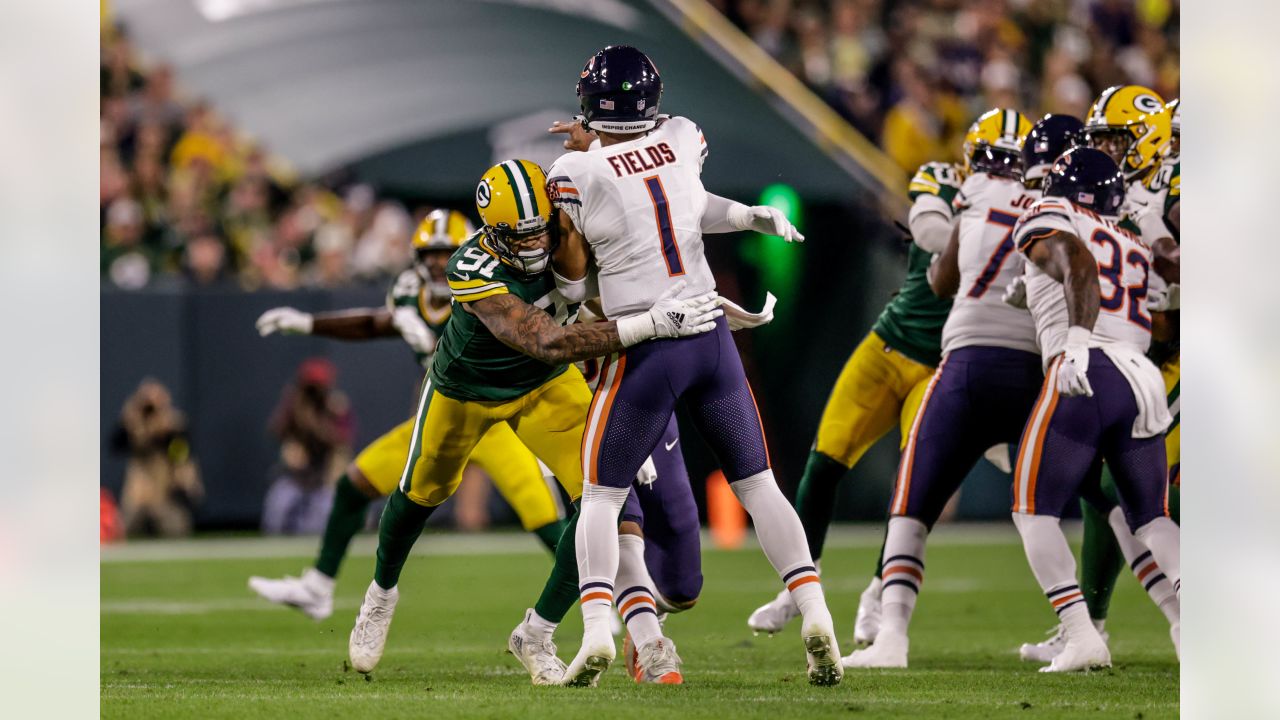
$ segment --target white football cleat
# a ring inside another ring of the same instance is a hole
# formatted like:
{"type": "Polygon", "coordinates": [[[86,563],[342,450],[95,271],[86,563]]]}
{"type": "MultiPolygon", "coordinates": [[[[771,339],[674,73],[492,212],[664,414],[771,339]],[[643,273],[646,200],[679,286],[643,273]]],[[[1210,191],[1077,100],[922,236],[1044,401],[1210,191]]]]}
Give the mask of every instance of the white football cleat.
{"type": "Polygon", "coordinates": [[[1040,668],[1039,672],[1066,672],[1085,671],[1096,668],[1112,666],[1108,648],[1101,635],[1095,631],[1087,637],[1078,639],[1068,639],[1060,652],[1049,665],[1040,668]]]}
{"type": "Polygon", "coordinates": [[[612,634],[607,630],[584,636],[583,644],[574,659],[568,666],[559,684],[576,687],[595,687],[601,674],[606,671],[616,656],[616,648],[612,634]]]}
{"type": "Polygon", "coordinates": [[[895,632],[883,632],[878,635],[875,643],[867,648],[856,650],[841,660],[842,666],[847,669],[852,668],[908,668],[908,658],[909,642],[908,637],[905,633],[895,632]]]}
{"type": "Polygon", "coordinates": [[[792,620],[800,616],[800,611],[793,599],[789,590],[784,587],[773,600],[758,608],[748,617],[747,624],[756,635],[762,632],[771,635],[780,631],[792,620]]]}
{"type": "Polygon", "coordinates": [[[566,665],[557,655],[557,648],[550,635],[544,635],[533,630],[528,623],[533,610],[528,609],[524,619],[510,634],[508,642],[508,651],[518,659],[529,673],[533,686],[558,685],[566,670],[566,665]]]}
{"type": "Polygon", "coordinates": [[[881,597],[882,591],[882,580],[878,577],[874,577],[866,589],[861,593],[854,626],[854,643],[869,645],[875,642],[880,628],[882,613],[881,597]]]}
{"type": "Polygon", "coordinates": [[[820,686],[837,686],[843,678],[843,670],[834,628],[829,619],[825,622],[805,623],[801,633],[806,652],[808,680],[810,684],[820,686]]]}
{"type": "MultiPolygon", "coordinates": [[[[1062,652],[1067,643],[1064,627],[1060,624],[1049,631],[1049,638],[1039,643],[1025,643],[1019,647],[1019,656],[1024,661],[1045,663],[1050,662],[1062,652]]],[[[1099,631],[1104,643],[1109,642],[1109,634],[1105,631],[1099,631]]]]}
{"type": "Polygon", "coordinates": [[[297,608],[314,620],[324,620],[332,614],[335,580],[325,575],[314,568],[307,568],[300,577],[287,576],[277,579],[253,576],[248,579],[248,586],[259,596],[270,602],[297,608]]]}
{"type": "Polygon", "coordinates": [[[349,657],[353,668],[362,673],[369,673],[376,667],[384,651],[390,624],[398,598],[398,588],[383,590],[375,581],[370,584],[349,639],[349,657]]]}
{"type": "Polygon", "coordinates": [[[637,683],[665,684],[684,684],[681,670],[682,660],[677,654],[674,642],[668,638],[661,637],[639,648],[635,653],[632,663],[628,668],[637,683]]]}

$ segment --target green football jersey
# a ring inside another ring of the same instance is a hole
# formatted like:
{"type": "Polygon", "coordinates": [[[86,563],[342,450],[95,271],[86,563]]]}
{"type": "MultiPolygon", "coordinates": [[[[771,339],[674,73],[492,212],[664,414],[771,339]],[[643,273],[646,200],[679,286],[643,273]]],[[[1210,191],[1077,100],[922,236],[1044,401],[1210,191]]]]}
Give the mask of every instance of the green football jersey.
{"type": "MultiPolygon", "coordinates": [[[[915,361],[932,366],[940,363],[942,330],[953,303],[934,295],[928,283],[927,272],[932,258],[931,254],[912,243],[909,249],[907,274],[899,291],[884,309],[872,328],[887,344],[915,361]]],[[[922,165],[909,184],[908,194],[913,202],[925,194],[938,197],[951,207],[963,180],[961,169],[951,164],[932,162],[922,165]]]]}
{"type": "MultiPolygon", "coordinates": [[[[427,287],[416,270],[410,267],[400,273],[388,292],[386,300],[387,308],[393,312],[400,307],[412,307],[438,339],[441,335],[452,312],[452,301],[440,308],[436,308],[431,305],[427,287]]],[[[415,358],[424,369],[429,368],[433,356],[414,349],[415,358]]]]}
{"type": "Polygon", "coordinates": [[[440,338],[431,370],[431,377],[437,390],[446,397],[466,401],[507,401],[524,395],[565,371],[568,365],[550,365],[509,347],[491,333],[481,320],[466,309],[467,304],[502,294],[511,294],[545,311],[561,324],[568,324],[576,318],[578,305],[566,303],[555,287],[554,279],[549,271],[531,278],[524,277],[501,262],[495,253],[489,249],[481,233],[475,233],[451,256],[447,269],[447,279],[453,295],[454,311],[440,338]]]}
{"type": "Polygon", "coordinates": [[[1174,239],[1180,243],[1180,233],[1175,223],[1170,221],[1170,211],[1180,200],[1180,160],[1175,160],[1172,164],[1172,169],[1167,182],[1167,189],[1164,202],[1163,215],[1166,224],[1172,233],[1174,239]]]}

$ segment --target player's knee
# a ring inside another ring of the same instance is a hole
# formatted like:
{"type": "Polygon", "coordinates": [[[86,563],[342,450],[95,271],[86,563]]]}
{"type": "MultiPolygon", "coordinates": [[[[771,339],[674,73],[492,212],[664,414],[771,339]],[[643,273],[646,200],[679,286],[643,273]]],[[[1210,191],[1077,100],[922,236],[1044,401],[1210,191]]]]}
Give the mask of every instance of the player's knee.
{"type": "Polygon", "coordinates": [[[371,499],[376,499],[384,495],[367,478],[361,470],[353,463],[348,468],[347,473],[347,477],[352,487],[365,496],[371,499]]]}

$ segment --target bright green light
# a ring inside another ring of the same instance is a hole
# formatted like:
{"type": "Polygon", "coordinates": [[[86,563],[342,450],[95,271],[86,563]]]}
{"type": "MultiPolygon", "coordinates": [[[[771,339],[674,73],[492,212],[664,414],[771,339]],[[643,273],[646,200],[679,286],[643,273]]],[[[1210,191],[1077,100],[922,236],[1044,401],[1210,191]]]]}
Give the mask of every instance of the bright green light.
{"type": "Polygon", "coordinates": [[[763,189],[760,196],[759,204],[774,207],[781,211],[791,223],[803,232],[803,209],[799,195],[791,186],[779,182],[768,186],[763,189]]]}

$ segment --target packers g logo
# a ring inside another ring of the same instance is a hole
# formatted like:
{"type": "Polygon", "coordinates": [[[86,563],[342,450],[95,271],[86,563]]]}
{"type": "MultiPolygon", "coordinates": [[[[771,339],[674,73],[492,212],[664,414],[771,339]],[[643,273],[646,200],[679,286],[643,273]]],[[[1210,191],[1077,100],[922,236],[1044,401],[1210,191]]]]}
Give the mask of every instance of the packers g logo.
{"type": "Polygon", "coordinates": [[[1143,113],[1154,113],[1162,111],[1164,107],[1163,103],[1157,98],[1151,94],[1143,93],[1134,97],[1133,102],[1134,107],[1143,113]]]}
{"type": "Polygon", "coordinates": [[[479,208],[484,208],[488,207],[492,199],[492,190],[488,179],[482,179],[478,185],[476,191],[476,203],[479,208]]]}

